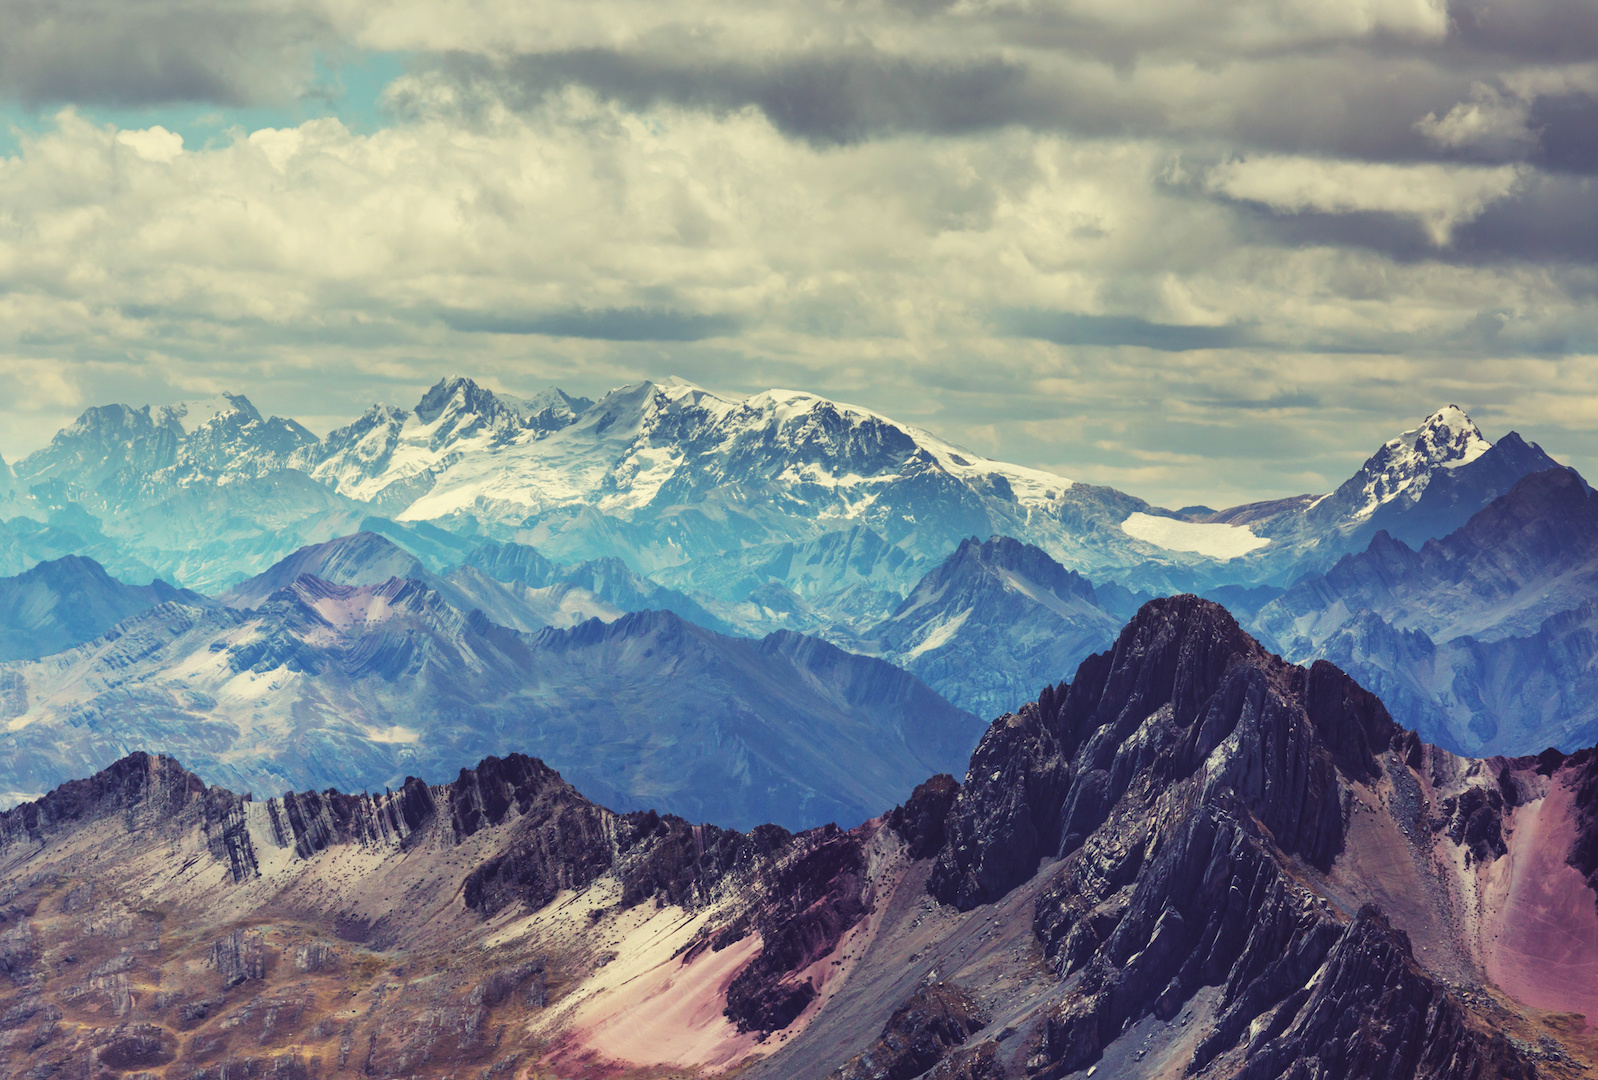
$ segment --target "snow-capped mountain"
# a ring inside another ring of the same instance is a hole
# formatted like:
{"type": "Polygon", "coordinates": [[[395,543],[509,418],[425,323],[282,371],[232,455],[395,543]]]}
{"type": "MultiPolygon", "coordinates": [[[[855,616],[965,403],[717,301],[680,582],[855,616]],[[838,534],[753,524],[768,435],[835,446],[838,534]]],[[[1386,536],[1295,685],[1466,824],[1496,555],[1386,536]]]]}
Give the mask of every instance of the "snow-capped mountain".
{"type": "Polygon", "coordinates": [[[981,724],[893,665],[792,633],[755,641],[718,635],[660,611],[524,635],[495,624],[480,611],[462,613],[420,581],[399,579],[346,587],[303,573],[249,610],[171,601],[132,617],[98,640],[44,659],[0,666],[0,791],[42,791],[83,769],[143,747],[179,754],[238,787],[264,793],[339,785],[352,789],[398,787],[407,774],[443,778],[468,759],[529,747],[622,806],[655,807],[752,824],[775,817],[792,825],[864,819],[935,771],[957,767],[980,733],[981,724]]]}
{"type": "MultiPolygon", "coordinates": [[[[1545,453],[1512,433],[1491,445],[1463,412],[1451,405],[1385,445],[1336,492],[1214,511],[1165,511],[1124,493],[984,457],[875,412],[798,391],[771,390],[741,398],[719,395],[676,379],[621,386],[593,402],[550,389],[528,400],[500,394],[459,376],[437,382],[411,410],[382,404],[319,440],[293,421],[264,417],[240,394],[158,408],[115,405],[91,409],[15,469],[23,516],[39,521],[65,506],[81,507],[117,548],[95,554],[110,567],[152,567],[152,574],[212,593],[231,586],[302,546],[371,528],[411,539],[440,571],[484,540],[522,543],[565,565],[610,558],[685,594],[715,619],[755,634],[778,627],[855,632],[887,615],[923,575],[969,536],[1006,535],[1037,546],[1070,570],[1153,594],[1289,582],[1363,546],[1379,528],[1416,543],[1456,527],[1521,476],[1553,465],[1545,453]]],[[[22,545],[0,545],[0,557],[23,569],[30,557],[22,545]]]]}
{"type": "Polygon", "coordinates": [[[91,408],[53,438],[49,446],[24,458],[16,467],[17,478],[23,486],[51,485],[94,509],[116,509],[133,502],[148,489],[183,484],[215,482],[260,475],[283,468],[294,451],[316,442],[315,436],[296,422],[278,417],[264,418],[244,395],[223,394],[213,398],[153,408],[113,405],[91,408]]]}
{"type": "Polygon", "coordinates": [[[539,439],[574,423],[593,403],[552,388],[528,400],[497,394],[459,376],[441,381],[429,390],[412,411],[387,405],[375,405],[353,423],[333,431],[317,445],[303,448],[294,463],[342,494],[383,507],[403,509],[435,486],[441,473],[467,455],[504,449],[519,438],[539,439]]]}
{"type": "Polygon", "coordinates": [[[1241,584],[1281,579],[1284,585],[1307,569],[1328,569],[1341,554],[1362,549],[1382,530],[1417,547],[1429,539],[1449,534],[1525,476],[1559,466],[1541,448],[1512,432],[1492,444],[1458,405],[1447,405],[1424,419],[1420,425],[1384,443],[1355,474],[1329,494],[1245,505],[1197,517],[1172,529],[1242,528],[1258,540],[1257,549],[1239,550],[1247,572],[1226,584],[1241,584]]]}
{"type": "Polygon", "coordinates": [[[1574,470],[1557,468],[1527,476],[1455,532],[1415,549],[1383,532],[1363,552],[1344,557],[1325,574],[1310,575],[1261,608],[1254,620],[1255,632],[1294,661],[1328,658],[1383,695],[1395,713],[1435,741],[1462,752],[1524,754],[1552,745],[1572,746],[1598,736],[1598,713],[1584,689],[1598,684],[1592,645],[1595,607],[1598,603],[1598,499],[1574,470]]]}
{"type": "Polygon", "coordinates": [[[725,398],[685,382],[641,383],[614,390],[592,405],[560,397],[570,407],[538,413],[549,421],[537,424],[466,378],[435,385],[415,412],[379,407],[298,459],[343,495],[379,501],[392,516],[529,542],[554,559],[584,559],[616,554],[645,572],[761,543],[803,541],[862,523],[895,544],[941,556],[972,531],[1042,531],[1067,547],[1076,546],[1057,509],[1073,486],[1066,478],[981,457],[871,411],[796,391],[772,390],[742,399],[725,398]]]}

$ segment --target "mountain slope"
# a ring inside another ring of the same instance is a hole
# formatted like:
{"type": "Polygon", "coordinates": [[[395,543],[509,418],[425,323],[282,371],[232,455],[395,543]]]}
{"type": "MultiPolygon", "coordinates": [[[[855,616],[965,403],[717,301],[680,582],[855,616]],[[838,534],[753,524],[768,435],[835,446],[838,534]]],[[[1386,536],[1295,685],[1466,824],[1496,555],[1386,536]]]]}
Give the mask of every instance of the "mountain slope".
{"type": "MultiPolygon", "coordinates": [[[[1492,444],[1458,405],[1447,405],[1378,448],[1357,472],[1331,493],[1248,504],[1220,511],[1199,507],[1182,516],[1188,523],[1164,524],[1177,540],[1192,533],[1196,544],[1201,530],[1248,529],[1248,536],[1269,541],[1257,547],[1248,537],[1212,537],[1208,542],[1237,544],[1246,556],[1229,564],[1223,579],[1201,584],[1207,592],[1217,587],[1270,583],[1287,584],[1307,568],[1325,570],[1342,554],[1361,550],[1383,530],[1415,547],[1451,532],[1525,476],[1559,466],[1549,455],[1513,431],[1492,444]]],[[[1141,527],[1128,523],[1129,533],[1141,527]]]]}
{"type": "Polygon", "coordinates": [[[415,413],[382,406],[297,456],[297,464],[351,497],[374,500],[399,519],[486,531],[497,538],[531,543],[553,559],[575,562],[612,555],[647,573],[758,545],[800,544],[861,525],[920,558],[941,558],[966,535],[1002,533],[1028,538],[1065,559],[1127,566],[1155,550],[1122,535],[1114,522],[1147,504],[1109,490],[1076,485],[1053,474],[986,459],[865,409],[796,391],[772,390],[742,399],[725,398],[678,380],[621,386],[590,406],[561,414],[559,423],[525,427],[498,397],[464,378],[437,383],[415,413]],[[446,419],[455,415],[477,419],[450,428],[446,419]]]}
{"type": "Polygon", "coordinates": [[[39,564],[18,576],[0,579],[0,661],[40,658],[99,637],[120,621],[162,603],[205,604],[204,598],[186,590],[177,590],[159,580],[147,586],[129,586],[111,577],[97,562],[81,556],[71,555],[39,564]]]}
{"type": "Polygon", "coordinates": [[[1471,762],[1421,744],[1331,664],[1297,669],[1264,652],[1216,605],[1183,596],[1150,604],[1074,678],[990,725],[963,784],[935,776],[892,811],[853,830],[735,832],[645,812],[618,816],[587,801],[539,761],[490,757],[445,785],[406,784],[383,794],[301,793],[257,803],[211,787],[170,760],[139,754],[0,817],[0,877],[8,905],[0,989],[13,1063],[41,1073],[78,1061],[181,1078],[225,1060],[230,1075],[467,1076],[500,1066],[534,1075],[737,1075],[754,1080],[932,1076],[936,1080],[1013,1080],[1087,1075],[1210,1080],[1574,1080],[1598,1064],[1598,1039],[1574,1013],[1598,1010],[1588,970],[1598,955],[1598,754],[1471,762]]]}
{"type": "Polygon", "coordinates": [[[1525,753],[1550,745],[1580,746],[1598,736],[1598,717],[1586,691],[1596,680],[1590,611],[1598,598],[1598,501],[1576,473],[1560,468],[1528,476],[1454,532],[1415,551],[1382,532],[1363,553],[1346,557],[1324,575],[1311,575],[1259,610],[1253,625],[1289,658],[1331,658],[1382,694],[1399,718],[1429,739],[1462,752],[1525,753]]]}
{"type": "Polygon", "coordinates": [[[1260,610],[1260,625],[1283,645],[1323,637],[1351,612],[1369,609],[1401,629],[1420,628],[1433,637],[1461,636],[1500,637],[1536,629],[1546,616],[1577,606],[1598,588],[1598,499],[1572,470],[1557,469],[1529,476],[1455,532],[1416,551],[1384,534],[1375,538],[1364,552],[1343,558],[1330,572],[1306,580],[1260,610]]]}
{"type": "Polygon", "coordinates": [[[530,588],[517,584],[506,585],[470,567],[458,568],[445,575],[434,574],[417,558],[380,534],[361,532],[301,548],[257,576],[240,584],[219,598],[231,608],[253,609],[306,575],[344,586],[378,585],[393,579],[407,579],[425,585],[464,616],[477,609],[498,625],[529,632],[553,625],[571,626],[590,618],[613,620],[622,612],[586,590],[571,585],[530,588]]]}
{"type": "Polygon", "coordinates": [[[920,582],[894,613],[866,635],[887,659],[915,673],[947,699],[980,715],[997,715],[1062,677],[1090,654],[1109,645],[1122,623],[1098,605],[1092,583],[1062,567],[1040,549],[1003,536],[983,542],[970,538],[920,582]]]}
{"type": "Polygon", "coordinates": [[[241,789],[275,793],[293,787],[369,788],[396,785],[407,773],[440,777],[460,761],[519,747],[536,751],[615,806],[654,805],[737,823],[860,820],[931,771],[954,766],[969,749],[980,725],[897,668],[795,634],[781,634],[759,641],[723,637],[658,611],[523,635],[494,624],[479,612],[462,613],[420,581],[396,578],[374,585],[345,586],[302,574],[248,611],[168,603],[124,622],[104,638],[45,660],[0,666],[0,790],[40,791],[72,774],[84,760],[104,764],[141,745],[178,753],[241,789]]]}
{"type": "Polygon", "coordinates": [[[628,568],[621,560],[611,557],[570,565],[554,563],[529,545],[511,543],[488,543],[475,548],[467,557],[462,568],[479,571],[493,580],[532,589],[551,589],[562,585],[589,593],[619,613],[652,610],[670,611],[695,624],[722,633],[732,632],[732,628],[689,596],[656,583],[628,568]]]}

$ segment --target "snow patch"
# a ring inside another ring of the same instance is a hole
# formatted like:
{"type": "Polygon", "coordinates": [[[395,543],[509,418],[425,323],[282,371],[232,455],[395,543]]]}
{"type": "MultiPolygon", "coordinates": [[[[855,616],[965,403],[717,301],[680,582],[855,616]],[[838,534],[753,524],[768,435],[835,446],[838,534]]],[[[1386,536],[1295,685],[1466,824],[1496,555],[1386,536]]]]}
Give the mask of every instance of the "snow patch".
{"type": "Polygon", "coordinates": [[[940,624],[936,624],[920,643],[904,654],[904,661],[913,660],[923,654],[941,647],[949,642],[964,624],[971,613],[971,609],[966,609],[947,621],[940,624]]]}
{"type": "Polygon", "coordinates": [[[1136,512],[1129,516],[1120,526],[1127,535],[1165,549],[1195,553],[1222,560],[1239,557],[1269,544],[1270,539],[1254,535],[1249,527],[1219,523],[1197,523],[1136,512]]]}

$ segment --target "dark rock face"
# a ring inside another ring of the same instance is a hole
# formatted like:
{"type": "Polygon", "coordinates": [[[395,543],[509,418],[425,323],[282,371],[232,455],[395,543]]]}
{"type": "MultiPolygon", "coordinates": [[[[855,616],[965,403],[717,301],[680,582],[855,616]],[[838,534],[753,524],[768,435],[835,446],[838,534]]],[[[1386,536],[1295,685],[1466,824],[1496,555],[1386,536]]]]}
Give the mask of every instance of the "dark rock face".
{"type": "Polygon", "coordinates": [[[833,1080],[909,1080],[923,1075],[952,1049],[963,1044],[987,1023],[987,1015],[977,1000],[966,988],[950,983],[936,983],[918,991],[895,1012],[872,1047],[834,1072],[833,1080]]]}
{"type": "Polygon", "coordinates": [[[1587,750],[1565,759],[1560,764],[1570,764],[1578,769],[1573,784],[1577,838],[1568,859],[1569,864],[1581,872],[1594,892],[1598,895],[1598,752],[1587,750]]]}
{"type": "Polygon", "coordinates": [[[1377,702],[1328,665],[1307,673],[1269,655],[1219,606],[1188,595],[1148,604],[1122,633],[1111,652],[1087,659],[1070,685],[1047,689],[1037,702],[994,722],[977,750],[949,821],[949,838],[929,884],[934,895],[963,909],[998,898],[1034,873],[1041,858],[1069,855],[1100,824],[1133,784],[1165,785],[1189,778],[1222,741],[1236,734],[1237,747],[1206,782],[1206,790],[1232,789],[1270,827],[1284,849],[1319,864],[1333,857],[1341,844],[1341,820],[1334,766],[1316,736],[1330,734],[1341,758],[1355,764],[1363,753],[1369,771],[1372,743],[1396,731],[1377,702]]]}
{"type": "Polygon", "coordinates": [[[266,976],[266,956],[259,935],[239,930],[219,940],[212,945],[209,956],[209,964],[221,976],[224,989],[228,989],[250,980],[259,980],[266,976]]]}
{"type": "Polygon", "coordinates": [[[212,856],[228,862],[235,883],[257,873],[257,861],[244,820],[244,799],[217,787],[208,787],[173,758],[139,751],[128,756],[90,778],[65,783],[40,799],[0,813],[0,850],[16,844],[40,844],[54,834],[110,816],[121,816],[124,828],[130,833],[161,829],[178,830],[193,821],[204,831],[212,856]]]}
{"type": "Polygon", "coordinates": [[[727,991],[726,1015],[743,1031],[776,1031],[789,1026],[819,993],[810,980],[798,982],[795,974],[832,953],[843,936],[866,916],[873,901],[861,834],[826,827],[801,836],[795,848],[763,873],[755,889],[760,899],[747,917],[747,930],[762,935],[762,951],[734,978],[727,991]]]}
{"type": "Polygon", "coordinates": [[[747,876],[757,865],[784,849],[793,836],[779,826],[761,826],[747,834],[711,825],[694,826],[680,818],[645,811],[624,815],[616,820],[615,831],[618,866],[623,886],[622,905],[629,906],[653,898],[692,909],[710,901],[727,878],[747,876]]]}
{"type": "Polygon", "coordinates": [[[464,881],[464,897],[468,907],[490,915],[517,899],[535,909],[548,904],[561,889],[586,887],[609,869],[614,858],[606,826],[608,813],[580,796],[553,771],[537,760],[514,754],[504,760],[488,758],[475,770],[464,770],[448,792],[455,832],[462,837],[503,821],[511,806],[518,808],[517,841],[512,850],[475,868],[464,881]]]}
{"type": "Polygon", "coordinates": [[[1325,970],[1313,987],[1294,994],[1303,1004],[1279,1007],[1271,1022],[1250,1040],[1251,1059],[1238,1074],[1239,1080],[1270,1080],[1314,1076],[1336,1076],[1356,1080],[1421,1077],[1455,1080],[1526,1080],[1537,1075],[1534,1066],[1524,1061],[1501,1034],[1491,1038],[1467,1028],[1458,1000],[1439,988],[1415,963],[1407,936],[1372,907],[1361,910],[1328,955],[1325,970]]]}
{"type": "Polygon", "coordinates": [[[917,786],[908,801],[888,813],[886,824],[906,842],[911,859],[923,859],[933,856],[943,847],[945,840],[945,821],[959,791],[959,784],[949,774],[940,774],[917,786]]]}
{"type": "MultiPolygon", "coordinates": [[[[1150,1015],[1169,1021],[1204,987],[1219,987],[1216,1018],[1193,1052],[1193,1072],[1241,1054],[1250,1080],[1295,1077],[1471,1077],[1530,1075],[1518,1055],[1464,1025],[1462,1007],[1412,961],[1406,940],[1373,910],[1349,923],[1302,881],[1306,871],[1326,870],[1345,844],[1342,785],[1382,780],[1385,761],[1419,759],[1420,745],[1393,723],[1380,703],[1327,662],[1298,669],[1265,652],[1218,606],[1191,596],[1146,604],[1109,652],[1085,660],[1071,685],[1047,689],[1038,702],[993,722],[946,820],[947,839],[928,882],[933,895],[964,910],[996,900],[1035,874],[1042,859],[1061,859],[1035,903],[1033,928],[1049,965],[1071,989],[1048,1012],[1026,1056],[1028,1076],[1054,1080],[1093,1065],[1123,1030],[1150,1015]]],[[[1485,858],[1502,845],[1500,812],[1512,796],[1496,788],[1471,788],[1458,798],[1439,827],[1485,858]]]]}
{"type": "Polygon", "coordinates": [[[1504,795],[1500,790],[1471,787],[1461,794],[1444,800],[1442,805],[1443,815],[1432,823],[1434,830],[1445,831],[1452,841],[1467,850],[1467,858],[1475,862],[1490,862],[1508,851],[1503,832],[1504,795]]]}

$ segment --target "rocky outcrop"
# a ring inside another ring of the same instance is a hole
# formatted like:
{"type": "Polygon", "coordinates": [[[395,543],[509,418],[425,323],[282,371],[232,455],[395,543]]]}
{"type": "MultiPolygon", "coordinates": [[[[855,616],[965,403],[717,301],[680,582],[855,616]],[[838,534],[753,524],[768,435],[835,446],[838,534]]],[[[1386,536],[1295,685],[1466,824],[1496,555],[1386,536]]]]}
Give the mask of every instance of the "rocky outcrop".
{"type": "Polygon", "coordinates": [[[1407,935],[1393,928],[1383,914],[1367,905],[1344,930],[1314,980],[1287,998],[1265,1024],[1250,1032],[1248,1062],[1237,1075],[1239,1080],[1286,1080],[1291,1077],[1334,1076],[1351,1080],[1406,1080],[1415,1076],[1444,1080],[1530,1080],[1538,1072],[1501,1034],[1490,1036],[1467,1025],[1461,1004],[1416,965],[1407,935]]]}
{"type": "MultiPolygon", "coordinates": [[[[762,949],[727,987],[725,1015],[742,1031],[777,1031],[790,1025],[819,994],[813,979],[799,977],[811,964],[832,954],[842,937],[868,914],[874,896],[866,865],[865,836],[860,830],[846,833],[832,826],[801,836],[793,849],[763,872],[753,891],[758,898],[738,929],[761,935],[762,949]]],[[[731,939],[724,934],[718,944],[729,944],[731,939]]]]}
{"type": "Polygon", "coordinates": [[[973,756],[970,771],[949,818],[949,838],[930,879],[932,894],[963,909],[998,898],[1032,875],[1042,857],[1065,857],[1102,823],[1134,784],[1152,791],[1188,779],[1225,740],[1233,740],[1203,781],[1206,791],[1233,790],[1272,832],[1285,850],[1322,864],[1336,853],[1342,838],[1334,760],[1343,760],[1368,772],[1371,747],[1397,731],[1375,701],[1328,665],[1306,673],[1268,654],[1219,606],[1188,595],[1148,604],[1127,626],[1111,651],[1085,660],[1072,683],[1047,689],[1037,702],[994,722],[973,756]]]}
{"type": "Polygon", "coordinates": [[[1572,768],[1574,773],[1570,780],[1573,792],[1576,838],[1568,858],[1568,863],[1582,873],[1591,889],[1598,895],[1598,751],[1584,750],[1565,759],[1562,754],[1560,764],[1572,768]]]}
{"type": "Polygon", "coordinates": [[[940,982],[921,989],[894,1012],[876,1043],[833,1073],[833,1080],[911,1080],[926,1073],[952,1049],[963,1044],[988,1023],[987,1014],[971,991],[952,983],[940,982]]]}
{"type": "MultiPolygon", "coordinates": [[[[1458,1004],[1410,958],[1407,945],[1374,910],[1349,923],[1305,881],[1305,872],[1326,872],[1346,842],[1342,795],[1347,784],[1378,784],[1391,769],[1404,791],[1423,748],[1393,723],[1380,702],[1327,662],[1299,669],[1265,652],[1219,607],[1191,596],[1146,604],[1107,653],[1085,660],[1071,684],[1047,689],[1037,702],[993,723],[951,808],[928,890],[962,910],[997,901],[1034,875],[1043,859],[1060,859],[1035,902],[1033,928],[1048,963],[1070,989],[1047,1013],[1026,1057],[1028,1075],[1053,1080],[1093,1065],[1124,1030],[1150,1016],[1169,1022],[1205,987],[1219,987],[1215,1018],[1193,1052],[1192,1071],[1240,1058],[1252,1080],[1292,1076],[1401,1077],[1519,1075],[1522,1059],[1463,1024],[1458,1004]]],[[[1504,791],[1476,784],[1457,794],[1436,826],[1480,859],[1500,851],[1504,791]]]]}
{"type": "Polygon", "coordinates": [[[179,831],[188,824],[196,824],[204,833],[212,856],[227,862],[234,881],[243,881],[257,872],[257,861],[248,832],[245,811],[248,798],[206,784],[170,756],[135,752],[91,777],[64,784],[37,800],[0,813],[0,851],[17,844],[42,844],[53,835],[109,817],[121,817],[123,829],[131,833],[152,830],[179,831]]]}
{"type": "Polygon", "coordinates": [[[413,832],[436,811],[429,786],[409,776],[400,790],[377,796],[368,794],[348,795],[332,790],[324,792],[292,792],[267,803],[277,841],[284,846],[292,846],[302,859],[338,844],[376,844],[402,840],[413,832]]]}
{"type": "Polygon", "coordinates": [[[905,841],[911,859],[925,859],[938,853],[946,843],[945,822],[959,789],[959,784],[949,774],[940,774],[917,786],[908,801],[889,812],[885,823],[905,841]]]}

